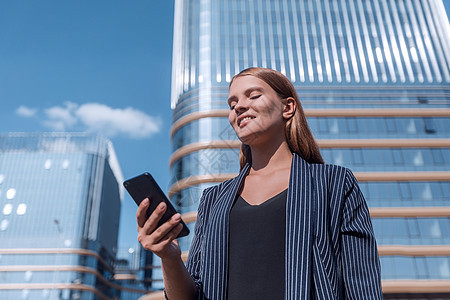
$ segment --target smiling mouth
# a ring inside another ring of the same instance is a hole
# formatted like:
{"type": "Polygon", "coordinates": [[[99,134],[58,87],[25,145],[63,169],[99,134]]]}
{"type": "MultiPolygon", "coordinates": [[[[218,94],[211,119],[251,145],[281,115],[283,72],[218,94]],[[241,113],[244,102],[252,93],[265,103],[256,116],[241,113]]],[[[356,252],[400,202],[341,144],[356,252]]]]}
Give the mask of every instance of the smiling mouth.
{"type": "Polygon", "coordinates": [[[253,117],[246,117],[244,118],[238,122],[238,126],[240,127],[246,124],[249,120],[253,119],[253,117]]]}

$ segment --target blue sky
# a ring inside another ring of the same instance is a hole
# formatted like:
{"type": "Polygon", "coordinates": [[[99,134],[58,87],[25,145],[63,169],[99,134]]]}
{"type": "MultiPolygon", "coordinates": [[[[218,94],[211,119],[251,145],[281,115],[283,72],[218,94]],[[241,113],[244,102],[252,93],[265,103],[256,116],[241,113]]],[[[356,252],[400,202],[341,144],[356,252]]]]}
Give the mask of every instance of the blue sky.
{"type": "MultiPolygon", "coordinates": [[[[168,187],[169,177],[168,161],[171,151],[169,134],[171,123],[170,95],[173,15],[173,1],[108,1],[0,1],[0,132],[89,131],[102,133],[112,139],[125,179],[150,170],[165,191],[168,187]]],[[[122,208],[120,241],[129,244],[136,243],[135,204],[126,194],[122,208]]]]}
{"type": "MultiPolygon", "coordinates": [[[[167,190],[170,177],[168,163],[171,151],[169,134],[171,123],[170,94],[173,16],[173,0],[88,1],[61,1],[3,0],[0,4],[0,132],[88,131],[101,133],[112,139],[125,179],[149,170],[153,174],[163,189],[167,190]]],[[[135,204],[127,194],[122,207],[120,242],[128,245],[136,243],[135,204]]],[[[450,0],[443,0],[449,15],[450,0]]]]}

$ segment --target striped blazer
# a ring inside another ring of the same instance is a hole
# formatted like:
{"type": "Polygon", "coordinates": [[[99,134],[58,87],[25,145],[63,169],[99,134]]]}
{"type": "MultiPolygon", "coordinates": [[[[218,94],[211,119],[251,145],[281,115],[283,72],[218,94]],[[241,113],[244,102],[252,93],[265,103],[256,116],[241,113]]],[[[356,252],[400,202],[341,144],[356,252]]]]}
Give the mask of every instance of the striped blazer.
{"type": "MultiPolygon", "coordinates": [[[[285,299],[382,299],[379,257],[367,206],[353,173],[345,168],[333,165],[309,164],[294,153],[291,170],[286,207],[285,274],[285,299]]],[[[250,168],[247,163],[237,177],[205,190],[199,204],[195,233],[187,261],[187,268],[197,286],[200,299],[221,300],[227,297],[229,217],[232,204],[250,168]]]]}

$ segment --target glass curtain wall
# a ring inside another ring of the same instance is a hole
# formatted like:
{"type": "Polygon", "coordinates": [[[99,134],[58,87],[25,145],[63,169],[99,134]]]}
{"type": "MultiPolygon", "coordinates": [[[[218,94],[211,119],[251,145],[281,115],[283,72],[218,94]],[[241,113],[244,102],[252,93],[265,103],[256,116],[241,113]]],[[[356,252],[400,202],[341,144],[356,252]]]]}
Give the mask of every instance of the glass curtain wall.
{"type": "Polygon", "coordinates": [[[111,283],[114,273],[113,267],[117,251],[117,241],[121,201],[123,196],[121,172],[111,142],[103,138],[84,134],[54,133],[44,134],[13,133],[0,136],[0,299],[83,299],[112,298],[118,294],[117,287],[111,283]]]}
{"type": "MultiPolygon", "coordinates": [[[[227,121],[228,111],[227,103],[228,85],[233,75],[245,68],[253,66],[273,68],[285,74],[296,87],[309,122],[326,162],[350,167],[358,179],[370,208],[381,257],[383,286],[386,297],[441,297],[450,295],[450,220],[450,139],[450,32],[448,20],[442,1],[438,0],[300,0],[233,0],[225,1],[203,0],[176,0],[175,12],[171,106],[173,110],[172,142],[173,152],[170,162],[172,178],[169,194],[181,212],[195,220],[195,212],[203,189],[236,175],[239,169],[238,159],[239,143],[227,121]]],[[[180,240],[183,251],[188,251],[191,236],[180,240]]]]}

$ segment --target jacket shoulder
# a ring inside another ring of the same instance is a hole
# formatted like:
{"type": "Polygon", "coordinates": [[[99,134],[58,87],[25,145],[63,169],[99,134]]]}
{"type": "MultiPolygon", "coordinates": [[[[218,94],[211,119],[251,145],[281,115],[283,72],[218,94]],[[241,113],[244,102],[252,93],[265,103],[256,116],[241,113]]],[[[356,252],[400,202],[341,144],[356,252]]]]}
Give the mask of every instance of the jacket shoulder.
{"type": "Polygon", "coordinates": [[[356,178],[351,170],[345,167],[340,166],[331,164],[311,164],[310,167],[312,177],[315,178],[315,181],[318,187],[329,189],[336,189],[340,190],[345,194],[356,186],[359,186],[356,178]]]}
{"type": "Polygon", "coordinates": [[[229,188],[236,179],[237,181],[237,177],[235,177],[225,181],[212,186],[204,189],[202,198],[203,202],[205,201],[209,202],[213,202],[216,198],[229,190],[229,188]]]}
{"type": "Polygon", "coordinates": [[[337,165],[331,164],[309,164],[310,167],[312,171],[313,172],[317,175],[322,176],[337,175],[341,174],[344,176],[348,176],[349,174],[353,174],[351,170],[345,167],[337,165]]]}

